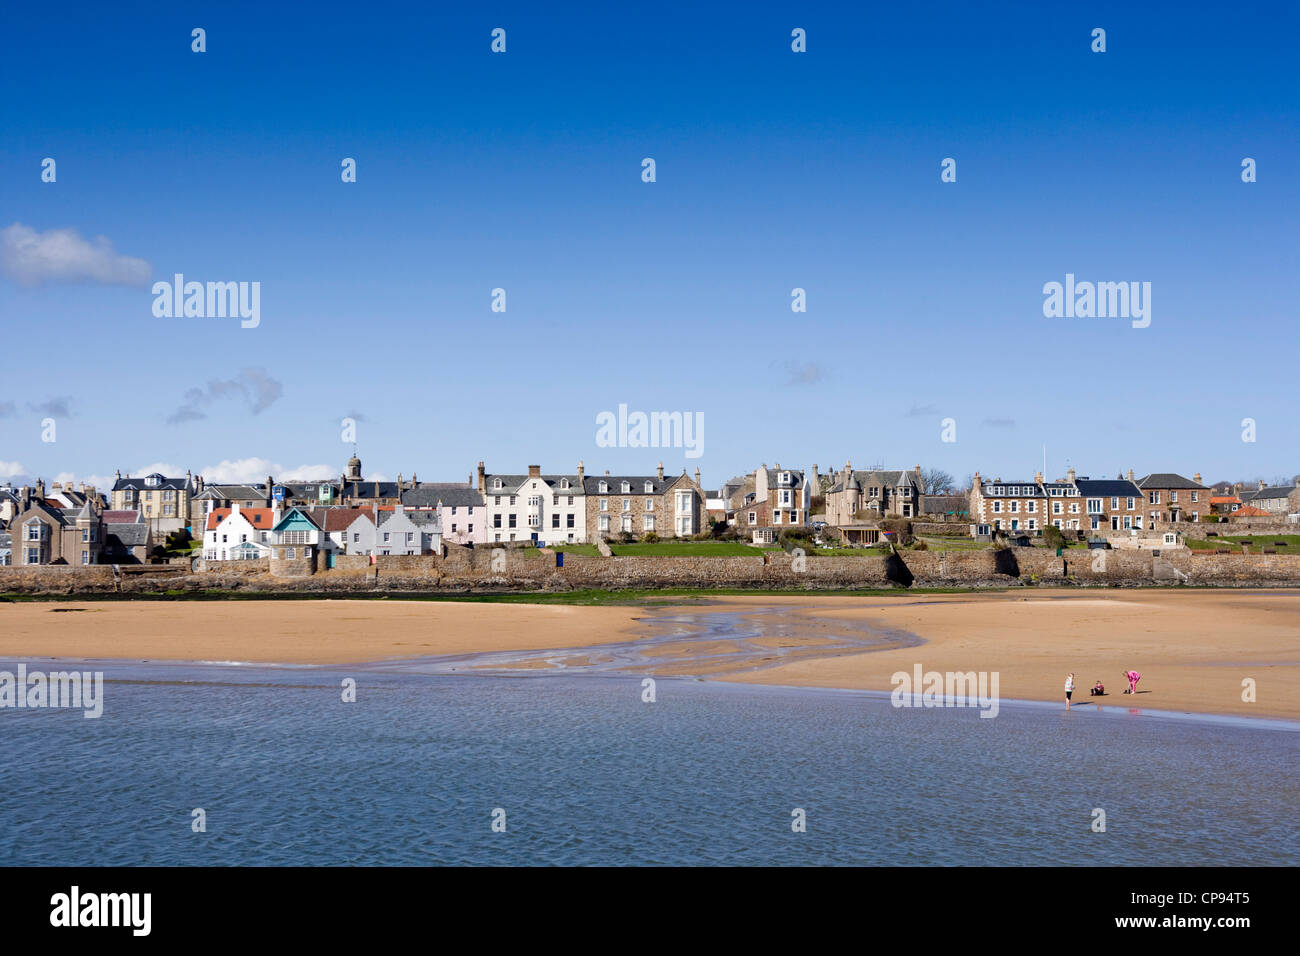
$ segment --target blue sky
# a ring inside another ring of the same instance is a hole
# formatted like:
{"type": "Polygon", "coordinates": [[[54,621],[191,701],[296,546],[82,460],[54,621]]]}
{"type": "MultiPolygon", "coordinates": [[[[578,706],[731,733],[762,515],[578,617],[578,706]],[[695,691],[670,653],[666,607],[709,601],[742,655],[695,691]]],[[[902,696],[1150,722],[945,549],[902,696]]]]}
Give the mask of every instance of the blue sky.
{"type": "Polygon", "coordinates": [[[1296,392],[1300,125],[1293,48],[1300,22],[1296,5],[1007,4],[869,11],[860,5],[574,5],[542,15],[534,5],[499,4],[467,14],[433,5],[81,4],[60,15],[17,5],[0,28],[0,231],[0,316],[11,361],[0,389],[0,477],[104,476],[163,464],[219,476],[341,469],[352,448],[340,440],[340,419],[353,414],[366,472],[459,481],[483,458],[491,470],[604,470],[701,469],[706,486],[757,465],[941,467],[955,474],[1032,475],[1047,446],[1049,472],[1200,471],[1206,480],[1282,476],[1300,471],[1296,392]],[[251,330],[228,318],[155,318],[150,284],[179,272],[192,280],[261,282],[261,325],[251,330]],[[1042,285],[1070,273],[1082,280],[1151,282],[1152,325],[1138,330],[1122,318],[1044,318],[1042,285]],[[597,448],[595,416],[618,407],[703,413],[704,455],[688,460],[681,449],[597,448]],[[73,230],[69,264],[15,259],[15,223],[44,243],[73,230]],[[957,183],[940,183],[942,158],[957,159],[957,183]],[[358,182],[340,182],[342,158],[357,159],[358,182]],[[191,28],[207,30],[207,53],[191,53],[191,28]],[[489,51],[493,27],[507,30],[507,53],[489,51]],[[1241,182],[1242,157],[1257,160],[1258,182],[1241,182]],[[807,30],[807,53],[790,51],[792,28],[807,30]],[[790,311],[792,288],[806,289],[807,313],[790,311]],[[1107,30],[1107,52],[1090,51],[1092,28],[1107,30]],[[641,158],[655,158],[657,182],[641,182],[641,158]],[[57,182],[41,182],[42,158],[57,160],[57,182]],[[495,287],[506,289],[507,312],[489,310],[495,287]],[[941,420],[955,418],[957,442],[941,441],[941,420]],[[56,418],[56,442],[41,441],[43,418],[56,418]],[[1242,419],[1256,420],[1256,442],[1242,442],[1242,419]],[[126,279],[101,267],[127,256],[126,279]]]}

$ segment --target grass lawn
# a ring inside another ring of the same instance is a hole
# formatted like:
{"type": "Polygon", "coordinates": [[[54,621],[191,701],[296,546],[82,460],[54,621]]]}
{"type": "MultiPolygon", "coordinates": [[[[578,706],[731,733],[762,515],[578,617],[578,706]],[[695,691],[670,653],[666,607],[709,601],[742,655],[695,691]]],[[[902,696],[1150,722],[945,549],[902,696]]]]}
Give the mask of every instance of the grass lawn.
{"type": "Polygon", "coordinates": [[[1263,548],[1276,548],[1279,553],[1300,553],[1300,534],[1291,535],[1285,534],[1244,534],[1205,539],[1194,539],[1186,536],[1183,541],[1189,548],[1197,550],[1212,550],[1224,546],[1230,547],[1233,551],[1239,551],[1241,543],[1249,541],[1252,551],[1257,552],[1263,548]]]}
{"type": "Polygon", "coordinates": [[[917,539],[926,543],[928,550],[936,551],[957,550],[985,550],[992,547],[990,542],[980,542],[970,538],[946,537],[936,537],[924,536],[917,539]]]}
{"type": "Polygon", "coordinates": [[[595,544],[575,544],[555,545],[552,550],[563,552],[576,555],[597,557],[601,554],[595,544]]]}
{"type": "Polygon", "coordinates": [[[767,550],[781,550],[777,546],[756,547],[737,541],[663,541],[656,543],[610,544],[611,551],[616,556],[713,556],[717,557],[736,556],[756,556],[767,550]]]}

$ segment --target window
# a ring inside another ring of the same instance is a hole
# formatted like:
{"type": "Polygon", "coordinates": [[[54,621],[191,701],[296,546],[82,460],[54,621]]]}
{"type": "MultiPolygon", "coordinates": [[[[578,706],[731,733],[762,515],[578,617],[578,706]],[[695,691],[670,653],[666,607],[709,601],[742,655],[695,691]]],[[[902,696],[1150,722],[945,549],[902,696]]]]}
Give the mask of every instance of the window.
{"type": "Polygon", "coordinates": [[[90,562],[90,552],[84,549],[81,553],[81,565],[88,565],[90,562]]]}
{"type": "Polygon", "coordinates": [[[1016,500],[1012,500],[1010,503],[1010,513],[1019,513],[1020,509],[1019,506],[1020,502],[1016,500]]]}
{"type": "Polygon", "coordinates": [[[557,512],[552,512],[552,523],[551,527],[554,529],[560,528],[560,514],[557,512]]]}
{"type": "Polygon", "coordinates": [[[1079,505],[1076,501],[1070,504],[1069,512],[1072,514],[1079,514],[1079,505]]]}
{"type": "Polygon", "coordinates": [[[1003,509],[1002,506],[1003,502],[999,500],[995,500],[993,503],[993,513],[1001,513],[1003,509]]]}
{"type": "MultiPolygon", "coordinates": [[[[1056,515],[1062,514],[1062,502],[1057,501],[1052,503],[1052,513],[1056,515]]],[[[1059,527],[1061,523],[1055,522],[1056,526],[1059,527]]]]}
{"type": "Polygon", "coordinates": [[[28,541],[42,541],[44,525],[40,521],[33,520],[26,523],[28,541]]]}
{"type": "Polygon", "coordinates": [[[607,515],[601,515],[598,519],[598,529],[603,532],[607,532],[609,529],[609,519],[607,515]]]}
{"type": "Polygon", "coordinates": [[[553,495],[553,507],[559,507],[559,495],[553,495]]]}
{"type": "Polygon", "coordinates": [[[606,512],[608,509],[608,500],[602,497],[599,501],[599,510],[602,512],[606,512]]]}
{"type": "Polygon", "coordinates": [[[1087,501],[1087,513],[1091,515],[1103,513],[1103,500],[1100,498],[1089,498],[1087,501]]]}
{"type": "Polygon", "coordinates": [[[1160,492],[1151,492],[1149,495],[1149,504],[1161,504],[1160,496],[1160,492]]]}
{"type": "Polygon", "coordinates": [[[1171,490],[1170,497],[1170,503],[1178,503],[1178,492],[1175,490],[1171,490]]]}
{"type": "Polygon", "coordinates": [[[647,512],[654,512],[654,498],[646,497],[644,504],[644,510],[647,512]]]}
{"type": "Polygon", "coordinates": [[[517,497],[518,496],[512,495],[509,498],[509,505],[512,507],[516,505],[517,497]]]}
{"type": "Polygon", "coordinates": [[[1026,511],[1029,513],[1036,513],[1036,501],[1032,501],[1027,502],[1026,511]]]}
{"type": "Polygon", "coordinates": [[[749,514],[749,522],[752,526],[757,523],[756,518],[756,512],[751,511],[749,514]]]}
{"type": "MultiPolygon", "coordinates": [[[[493,516],[493,527],[498,528],[502,527],[501,514],[498,513],[493,516]]],[[[497,539],[499,541],[499,535],[497,539]]]]}
{"type": "Polygon", "coordinates": [[[644,527],[646,531],[651,531],[655,530],[655,516],[647,514],[644,518],[644,527]]]}
{"type": "Polygon", "coordinates": [[[629,512],[631,509],[631,498],[624,498],[622,501],[622,512],[629,512]]]}
{"type": "Polygon", "coordinates": [[[1111,497],[1111,510],[1117,510],[1119,506],[1119,501],[1118,497],[1111,497]]]}
{"type": "Polygon", "coordinates": [[[565,479],[561,479],[560,484],[560,489],[566,489],[570,488],[570,482],[566,477],[565,479]]]}
{"type": "Polygon", "coordinates": [[[501,504],[501,496],[497,495],[499,496],[494,496],[494,504],[498,506],[501,504]]]}
{"type": "Polygon", "coordinates": [[[27,550],[27,554],[26,563],[31,564],[35,564],[39,563],[39,556],[40,552],[39,548],[29,548],[27,550]]]}
{"type": "Polygon", "coordinates": [[[508,528],[517,528],[517,515],[514,513],[510,513],[508,517],[508,528]]]}
{"type": "Polygon", "coordinates": [[[535,528],[540,527],[540,514],[530,514],[528,517],[528,523],[530,527],[535,528]]]}
{"type": "Polygon", "coordinates": [[[652,481],[647,480],[645,483],[645,489],[644,489],[647,494],[652,494],[654,489],[652,481]]]}
{"type": "Polygon", "coordinates": [[[622,531],[630,532],[633,530],[632,517],[629,513],[622,516],[622,531]]]}
{"type": "Polygon", "coordinates": [[[575,516],[572,512],[566,515],[566,526],[569,528],[575,528],[575,516]]]}
{"type": "Polygon", "coordinates": [[[413,539],[413,533],[408,531],[405,535],[405,539],[409,544],[413,539]]]}
{"type": "Polygon", "coordinates": [[[606,493],[608,489],[608,484],[603,480],[598,483],[598,492],[602,494],[606,493]]]}
{"type": "Polygon", "coordinates": [[[542,503],[541,496],[530,496],[528,499],[528,506],[531,508],[540,508],[542,503]]]}
{"type": "Polygon", "coordinates": [[[493,489],[499,489],[503,488],[501,479],[498,478],[493,480],[493,489]]]}
{"type": "Polygon", "coordinates": [[[1135,506],[1135,499],[1132,497],[1128,497],[1126,500],[1127,510],[1133,510],[1135,506]]]}
{"type": "Polygon", "coordinates": [[[1030,518],[1027,523],[1027,529],[1030,531],[1035,531],[1037,528],[1037,524],[1036,519],[1030,518]]]}
{"type": "Polygon", "coordinates": [[[621,484],[621,492],[625,494],[630,491],[630,482],[624,480],[621,484]]]}
{"type": "Polygon", "coordinates": [[[291,547],[284,550],[284,554],[286,559],[295,559],[297,554],[296,548],[291,547]]]}
{"type": "Polygon", "coordinates": [[[385,542],[390,542],[390,533],[384,532],[382,540],[385,542]]]}
{"type": "Polygon", "coordinates": [[[1191,492],[1191,500],[1194,504],[1199,501],[1199,492],[1195,490],[1191,492]]]}

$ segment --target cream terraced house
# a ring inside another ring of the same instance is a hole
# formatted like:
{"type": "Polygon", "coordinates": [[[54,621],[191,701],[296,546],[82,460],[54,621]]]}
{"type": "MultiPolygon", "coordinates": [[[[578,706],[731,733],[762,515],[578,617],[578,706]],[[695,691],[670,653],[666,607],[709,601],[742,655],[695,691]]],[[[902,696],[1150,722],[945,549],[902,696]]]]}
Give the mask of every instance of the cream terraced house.
{"type": "Polygon", "coordinates": [[[192,525],[191,502],[195,487],[190,471],[183,477],[166,477],[157,473],[137,478],[125,477],[118,470],[111,493],[111,510],[130,510],[139,511],[144,522],[155,536],[161,537],[173,531],[201,529],[203,525],[192,525]]]}

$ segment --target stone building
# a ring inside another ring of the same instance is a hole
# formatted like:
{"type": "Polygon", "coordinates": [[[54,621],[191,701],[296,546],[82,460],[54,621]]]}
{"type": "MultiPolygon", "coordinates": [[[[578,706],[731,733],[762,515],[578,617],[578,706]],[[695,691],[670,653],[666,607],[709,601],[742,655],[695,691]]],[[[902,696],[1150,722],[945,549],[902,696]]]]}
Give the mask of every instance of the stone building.
{"type": "Polygon", "coordinates": [[[923,492],[920,464],[912,471],[854,470],[847,461],[844,468],[836,474],[826,494],[826,522],[833,526],[842,526],[855,523],[863,518],[881,518],[891,516],[911,518],[921,515],[923,492]]]}
{"type": "MultiPolygon", "coordinates": [[[[1213,512],[1211,489],[1202,484],[1200,473],[1196,473],[1191,480],[1173,473],[1153,473],[1135,481],[1145,496],[1145,509],[1148,519],[1147,528],[1154,529],[1159,523],[1182,521],[1199,522],[1213,512]]],[[[1128,480],[1133,481],[1133,470],[1128,471],[1128,480]]]]}
{"type": "Polygon", "coordinates": [[[661,538],[689,537],[702,533],[707,527],[708,510],[706,493],[700,484],[700,472],[696,470],[694,480],[684,473],[667,479],[661,461],[655,475],[616,475],[584,476],[587,534],[592,541],[628,534],[639,537],[652,533],[661,538]]]}

